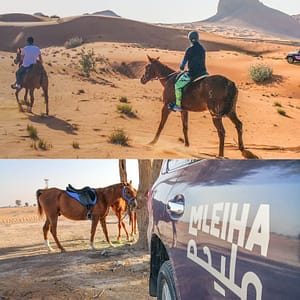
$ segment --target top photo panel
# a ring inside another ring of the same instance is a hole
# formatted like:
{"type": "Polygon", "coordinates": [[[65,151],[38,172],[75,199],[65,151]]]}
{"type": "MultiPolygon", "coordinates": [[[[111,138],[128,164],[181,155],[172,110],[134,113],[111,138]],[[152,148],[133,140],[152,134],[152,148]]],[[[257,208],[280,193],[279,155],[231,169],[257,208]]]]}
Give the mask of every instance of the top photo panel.
{"type": "Polygon", "coordinates": [[[217,0],[204,4],[197,0],[189,1],[189,8],[178,0],[168,1],[132,1],[125,5],[122,0],[87,3],[75,0],[72,6],[55,0],[39,7],[36,1],[30,0],[21,9],[17,0],[12,0],[0,9],[0,76],[1,80],[0,99],[0,158],[216,158],[223,157],[231,159],[255,158],[268,159],[300,159],[300,5],[298,0],[290,0],[296,4],[288,8],[271,0],[262,2],[255,0],[217,0]]]}

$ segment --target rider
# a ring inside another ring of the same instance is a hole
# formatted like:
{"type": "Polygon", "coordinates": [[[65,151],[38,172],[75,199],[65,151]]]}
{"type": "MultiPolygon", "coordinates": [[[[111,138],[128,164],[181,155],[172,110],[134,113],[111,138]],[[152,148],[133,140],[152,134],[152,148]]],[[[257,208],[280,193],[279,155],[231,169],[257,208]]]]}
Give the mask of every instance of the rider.
{"type": "Polygon", "coordinates": [[[33,44],[35,40],[31,36],[27,38],[27,41],[28,45],[24,47],[21,51],[21,61],[20,68],[17,70],[16,75],[16,83],[10,86],[14,89],[20,90],[21,88],[22,77],[32,65],[36,63],[37,59],[42,63],[42,59],[41,52],[39,48],[33,44]]]}
{"type": "Polygon", "coordinates": [[[192,45],[186,49],[184,57],[180,65],[180,69],[183,71],[185,67],[186,63],[188,63],[188,71],[183,73],[179,78],[175,84],[175,94],[176,98],[175,102],[169,103],[169,109],[176,111],[182,111],[181,104],[182,97],[183,93],[183,88],[190,82],[199,77],[203,75],[208,75],[206,70],[205,59],[205,51],[204,47],[200,44],[199,39],[199,35],[197,31],[191,31],[188,35],[189,40],[191,41],[192,45]]]}

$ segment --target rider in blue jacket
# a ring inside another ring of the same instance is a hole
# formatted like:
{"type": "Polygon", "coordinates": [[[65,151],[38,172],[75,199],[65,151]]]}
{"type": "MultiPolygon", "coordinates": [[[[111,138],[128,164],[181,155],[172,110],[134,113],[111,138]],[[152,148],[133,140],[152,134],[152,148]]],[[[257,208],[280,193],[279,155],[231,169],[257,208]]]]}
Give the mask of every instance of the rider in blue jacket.
{"type": "Polygon", "coordinates": [[[189,41],[191,41],[192,45],[186,49],[184,57],[180,65],[180,69],[183,71],[185,67],[186,63],[188,63],[188,71],[183,73],[179,78],[175,84],[175,92],[176,98],[175,102],[169,103],[169,109],[176,111],[182,111],[181,106],[182,96],[183,92],[183,88],[190,82],[199,77],[203,75],[208,75],[206,68],[205,61],[206,55],[204,47],[199,43],[199,35],[197,31],[193,31],[188,34],[189,41]]]}

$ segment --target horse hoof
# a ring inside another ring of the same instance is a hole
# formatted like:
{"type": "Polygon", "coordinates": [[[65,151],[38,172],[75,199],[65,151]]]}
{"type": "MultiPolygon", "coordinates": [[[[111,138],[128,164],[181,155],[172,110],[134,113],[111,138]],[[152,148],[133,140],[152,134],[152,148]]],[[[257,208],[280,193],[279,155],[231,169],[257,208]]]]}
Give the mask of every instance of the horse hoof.
{"type": "Polygon", "coordinates": [[[257,155],[250,151],[245,149],[243,149],[242,151],[241,149],[242,155],[243,157],[247,159],[260,159],[257,155]]]}

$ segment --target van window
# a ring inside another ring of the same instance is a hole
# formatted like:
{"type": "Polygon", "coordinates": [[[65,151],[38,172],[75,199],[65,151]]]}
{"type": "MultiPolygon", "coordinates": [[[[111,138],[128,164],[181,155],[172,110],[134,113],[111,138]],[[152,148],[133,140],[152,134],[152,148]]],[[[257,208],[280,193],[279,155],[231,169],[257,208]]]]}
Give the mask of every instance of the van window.
{"type": "Polygon", "coordinates": [[[186,166],[198,161],[200,160],[198,159],[171,159],[167,161],[166,172],[170,172],[186,166]]]}

